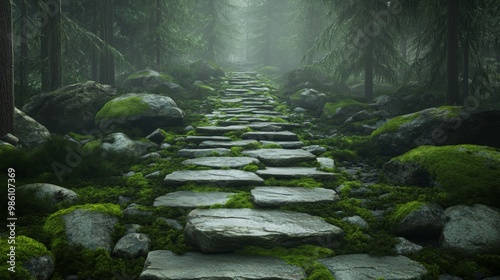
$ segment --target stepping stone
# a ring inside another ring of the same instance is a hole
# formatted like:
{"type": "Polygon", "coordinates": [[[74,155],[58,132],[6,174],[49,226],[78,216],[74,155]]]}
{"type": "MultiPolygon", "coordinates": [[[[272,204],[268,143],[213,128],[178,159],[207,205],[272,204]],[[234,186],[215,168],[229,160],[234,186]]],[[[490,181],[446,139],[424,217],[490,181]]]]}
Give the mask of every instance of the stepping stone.
{"type": "Polygon", "coordinates": [[[170,251],[162,250],[149,252],[144,265],[144,269],[140,275],[139,280],[184,280],[188,279],[192,280],[223,279],[258,280],[298,280],[305,279],[306,275],[303,269],[294,265],[291,265],[280,259],[269,257],[228,254],[221,254],[209,255],[193,252],[187,252],[181,255],[178,255],[170,251]]]}
{"type": "Polygon", "coordinates": [[[199,146],[199,147],[210,148],[222,148],[241,147],[245,147],[254,143],[258,143],[258,141],[256,140],[241,140],[239,141],[222,142],[212,141],[208,141],[202,142],[199,146]]]}
{"type": "Polygon", "coordinates": [[[241,99],[244,101],[248,101],[265,102],[270,100],[270,99],[266,97],[242,97],[241,99]]]}
{"type": "Polygon", "coordinates": [[[218,124],[220,126],[226,126],[241,125],[245,125],[251,123],[247,121],[219,121],[218,124]]]}
{"type": "Polygon", "coordinates": [[[272,177],[286,179],[295,179],[303,177],[308,177],[312,178],[321,179],[331,180],[335,179],[336,174],[325,172],[319,171],[315,168],[301,167],[270,167],[263,170],[259,170],[255,173],[263,178],[268,178],[272,177]]]}
{"type": "Polygon", "coordinates": [[[225,89],[225,92],[232,93],[246,93],[250,90],[246,89],[225,89]]]}
{"type": "Polygon", "coordinates": [[[271,119],[276,118],[280,118],[284,120],[290,119],[289,118],[289,116],[282,115],[278,115],[262,114],[255,114],[254,112],[253,116],[258,117],[268,118],[271,119]]]}
{"type": "Polygon", "coordinates": [[[202,158],[190,159],[183,161],[182,164],[187,165],[194,165],[215,168],[229,167],[230,168],[239,168],[244,167],[249,164],[258,164],[259,160],[254,158],[246,157],[205,157],[207,158],[202,158]]]}
{"type": "Polygon", "coordinates": [[[253,87],[255,88],[251,88],[249,89],[255,92],[269,92],[270,90],[269,88],[265,87],[253,87]]]}
{"type": "Polygon", "coordinates": [[[217,204],[226,204],[227,202],[234,193],[222,192],[203,192],[181,191],[173,192],[160,197],[156,198],[153,205],[155,207],[170,207],[189,208],[208,207],[217,204]]]}
{"type": "Polygon", "coordinates": [[[257,123],[253,123],[248,125],[248,127],[254,130],[265,131],[281,131],[284,129],[280,126],[276,125],[276,123],[267,122],[261,122],[257,123]]]}
{"type": "Polygon", "coordinates": [[[264,118],[248,117],[239,117],[238,119],[239,121],[256,122],[265,122],[268,120],[264,118]]]}
{"type": "Polygon", "coordinates": [[[267,187],[257,187],[251,191],[252,199],[256,205],[264,207],[277,207],[289,204],[298,203],[328,202],[334,202],[339,200],[340,198],[336,192],[329,189],[319,188],[309,189],[311,188],[293,187],[280,187],[271,186],[267,187]]]}
{"type": "Polygon", "coordinates": [[[167,185],[180,185],[186,183],[210,184],[211,185],[234,187],[238,186],[259,185],[263,184],[265,181],[254,173],[237,170],[183,170],[181,171],[176,171],[166,176],[163,182],[167,185]]]}
{"type": "Polygon", "coordinates": [[[242,154],[259,159],[263,163],[268,166],[288,166],[297,164],[316,160],[316,156],[308,152],[301,149],[261,149],[257,150],[243,151],[242,154]]]}
{"type": "Polygon", "coordinates": [[[246,105],[264,105],[264,102],[256,101],[245,101],[241,104],[246,105]]]}
{"type": "Polygon", "coordinates": [[[325,240],[340,241],[344,234],[341,229],[326,222],[322,218],[303,213],[268,210],[244,209],[197,209],[188,214],[185,230],[185,238],[187,242],[204,253],[215,253],[232,251],[250,245],[270,248],[278,246],[293,247],[305,244],[323,244],[325,240]]]}
{"type": "Polygon", "coordinates": [[[252,113],[256,114],[267,115],[279,115],[280,113],[275,111],[265,110],[260,110],[258,111],[253,111],[252,113]]]}
{"type": "Polygon", "coordinates": [[[246,126],[236,125],[234,126],[229,126],[223,127],[215,126],[197,127],[196,130],[198,133],[208,135],[222,135],[229,132],[238,131],[243,131],[249,128],[246,126]]]}
{"type": "Polygon", "coordinates": [[[342,255],[325,259],[320,259],[319,262],[325,265],[330,271],[336,280],[362,280],[385,279],[421,279],[422,277],[427,271],[423,265],[404,256],[392,256],[374,257],[364,254],[354,254],[350,255],[342,255]]]}
{"type": "Polygon", "coordinates": [[[287,131],[283,131],[281,132],[248,132],[243,134],[242,137],[244,139],[267,140],[268,141],[298,141],[300,140],[297,134],[287,131]]]}
{"type": "Polygon", "coordinates": [[[279,145],[284,149],[301,149],[303,146],[303,142],[299,141],[258,141],[263,145],[269,145],[274,144],[279,145]]]}
{"type": "Polygon", "coordinates": [[[199,144],[205,141],[229,141],[233,140],[229,137],[219,136],[187,136],[186,139],[187,142],[191,142],[194,143],[199,144]]]}
{"type": "Polygon", "coordinates": [[[242,105],[242,108],[249,108],[265,110],[273,110],[275,107],[272,105],[242,105]]]}
{"type": "Polygon", "coordinates": [[[232,152],[228,149],[224,148],[213,148],[211,149],[182,149],[177,152],[177,156],[181,157],[190,158],[196,158],[212,156],[221,156],[228,155],[232,152]]]}
{"type": "Polygon", "coordinates": [[[234,110],[227,110],[223,111],[224,113],[229,114],[242,114],[251,113],[255,111],[256,111],[256,109],[242,108],[234,110]]]}
{"type": "Polygon", "coordinates": [[[242,102],[242,99],[236,98],[232,99],[221,99],[220,102],[223,103],[238,103],[242,102]]]}

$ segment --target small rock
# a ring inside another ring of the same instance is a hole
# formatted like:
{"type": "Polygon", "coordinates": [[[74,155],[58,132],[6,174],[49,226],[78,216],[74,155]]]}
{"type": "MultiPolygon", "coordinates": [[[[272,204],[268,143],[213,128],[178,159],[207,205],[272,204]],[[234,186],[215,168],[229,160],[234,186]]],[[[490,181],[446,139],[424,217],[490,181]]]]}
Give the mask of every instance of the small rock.
{"type": "Polygon", "coordinates": [[[186,132],[194,131],[196,129],[192,126],[190,125],[184,128],[185,133],[186,132]]]}
{"type": "Polygon", "coordinates": [[[30,184],[22,186],[17,189],[20,191],[25,191],[30,193],[35,198],[39,200],[44,200],[42,199],[50,198],[53,204],[54,203],[67,202],[71,203],[76,201],[78,198],[78,194],[71,190],[55,185],[51,184],[40,183],[30,184]]]}
{"type": "Polygon", "coordinates": [[[142,228],[141,225],[137,224],[127,224],[125,225],[126,233],[127,234],[132,233],[136,233],[142,228]]]}
{"type": "Polygon", "coordinates": [[[116,244],[113,250],[113,255],[123,258],[135,258],[141,256],[146,256],[149,252],[150,245],[151,241],[146,234],[136,233],[129,233],[120,239],[116,244]]]}
{"type": "Polygon", "coordinates": [[[302,148],[302,149],[311,153],[315,155],[320,155],[325,152],[326,152],[326,148],[322,147],[318,145],[314,145],[310,146],[307,146],[302,148]]]}
{"type": "Polygon", "coordinates": [[[320,164],[320,168],[327,168],[332,169],[330,168],[335,168],[335,163],[333,159],[329,158],[322,157],[318,157],[317,160],[320,164]]]}
{"type": "Polygon", "coordinates": [[[347,217],[343,218],[342,221],[346,221],[350,223],[351,224],[358,226],[362,228],[369,228],[369,224],[362,218],[361,217],[356,215],[357,216],[347,217]]]}
{"type": "Polygon", "coordinates": [[[141,205],[134,204],[130,204],[132,205],[127,206],[127,208],[123,210],[123,214],[127,216],[149,216],[153,215],[153,213],[149,211],[144,211],[137,208],[141,205]]]}
{"type": "Polygon", "coordinates": [[[125,204],[129,203],[132,199],[128,197],[123,196],[119,196],[118,199],[118,203],[121,204],[125,204]]]}
{"type": "Polygon", "coordinates": [[[166,143],[162,143],[164,144],[161,144],[160,149],[165,150],[171,147],[171,144],[166,143]]]}
{"type": "Polygon", "coordinates": [[[146,135],[146,139],[147,139],[159,145],[164,141],[165,137],[163,134],[162,130],[158,128],[159,129],[157,129],[147,136],[146,135]]]}
{"type": "Polygon", "coordinates": [[[124,174],[123,173],[123,177],[130,177],[135,175],[137,173],[133,171],[130,171],[128,172],[124,174]]]}
{"type": "Polygon", "coordinates": [[[395,250],[397,254],[404,255],[409,254],[416,253],[424,249],[423,248],[423,247],[410,241],[406,239],[401,237],[396,237],[399,241],[399,243],[395,245],[395,250]]]}
{"type": "Polygon", "coordinates": [[[168,225],[175,229],[176,230],[183,230],[184,228],[179,221],[173,219],[169,219],[162,217],[160,217],[156,220],[160,220],[164,222],[168,225]]]}
{"type": "Polygon", "coordinates": [[[141,159],[156,159],[161,158],[161,155],[160,154],[156,152],[152,152],[152,153],[147,154],[143,156],[141,156],[141,159]]]}
{"type": "Polygon", "coordinates": [[[303,108],[299,107],[297,107],[292,110],[296,113],[303,113],[307,112],[307,110],[303,108]]]}
{"type": "Polygon", "coordinates": [[[157,177],[161,175],[161,172],[160,171],[156,171],[156,172],[151,173],[144,176],[144,178],[148,179],[151,178],[157,177]]]}

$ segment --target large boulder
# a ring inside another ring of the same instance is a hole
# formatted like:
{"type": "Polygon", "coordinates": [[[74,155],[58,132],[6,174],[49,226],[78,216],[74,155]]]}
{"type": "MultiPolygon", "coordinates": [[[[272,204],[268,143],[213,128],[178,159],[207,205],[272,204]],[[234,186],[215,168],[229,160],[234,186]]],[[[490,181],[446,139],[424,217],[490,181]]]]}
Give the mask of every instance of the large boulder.
{"type": "Polygon", "coordinates": [[[472,145],[457,145],[453,146],[422,146],[398,157],[394,158],[383,166],[383,171],[389,182],[397,185],[427,187],[440,187],[446,194],[446,200],[449,205],[464,203],[480,203],[495,206],[500,198],[500,190],[498,186],[498,178],[500,178],[500,150],[495,148],[472,145]]]}
{"type": "Polygon", "coordinates": [[[47,128],[42,125],[32,118],[21,111],[15,107],[14,116],[14,121],[15,125],[14,130],[14,134],[19,138],[21,146],[28,147],[35,147],[43,145],[50,137],[50,133],[47,128]]]}
{"type": "Polygon", "coordinates": [[[419,146],[424,145],[438,145],[473,144],[500,147],[500,110],[483,111],[469,113],[464,107],[445,106],[443,107],[426,109],[415,113],[396,117],[392,119],[371,134],[371,141],[378,146],[381,153],[385,155],[399,155],[419,146]]]}
{"type": "MultiPolygon", "coordinates": [[[[132,157],[136,157],[141,156],[145,154],[149,148],[157,147],[157,145],[152,142],[133,141],[126,135],[122,133],[114,133],[105,137],[100,144],[100,148],[103,152],[103,156],[107,156],[111,154],[117,154],[126,155],[132,157]]],[[[92,146],[92,141],[88,145],[92,146]]]]}
{"type": "Polygon", "coordinates": [[[290,96],[290,100],[293,106],[317,111],[322,109],[324,104],[326,101],[326,95],[323,93],[321,93],[314,89],[307,88],[299,91],[290,96]]]}
{"type": "Polygon", "coordinates": [[[324,105],[323,110],[322,116],[326,119],[333,121],[331,122],[341,123],[345,122],[348,118],[354,116],[360,111],[366,109],[369,105],[350,99],[344,99],[333,103],[329,102],[324,105]]]}
{"type": "Polygon", "coordinates": [[[185,114],[182,110],[178,108],[175,102],[169,97],[152,94],[129,93],[115,98],[106,103],[95,116],[95,122],[97,127],[116,127],[117,129],[134,130],[139,129],[143,135],[147,135],[159,127],[177,126],[182,125],[185,114]]]}
{"type": "Polygon", "coordinates": [[[124,258],[135,258],[141,256],[146,256],[149,252],[150,245],[151,241],[149,237],[145,234],[137,233],[129,233],[118,240],[113,250],[113,255],[124,258]]]}
{"type": "Polygon", "coordinates": [[[41,200],[50,199],[51,203],[58,203],[62,202],[71,203],[75,202],[78,198],[78,194],[73,191],[56,185],[44,183],[36,183],[24,185],[18,188],[19,191],[28,193],[32,199],[41,200]]]}
{"type": "Polygon", "coordinates": [[[126,80],[123,82],[123,86],[136,90],[143,91],[147,91],[158,94],[167,94],[165,95],[177,94],[181,90],[180,86],[176,84],[173,78],[166,74],[162,74],[152,70],[144,70],[132,74],[128,76],[126,80]]]}
{"type": "Polygon", "coordinates": [[[34,96],[21,110],[33,118],[52,132],[63,134],[70,132],[83,132],[86,130],[91,130],[94,126],[94,121],[95,115],[102,107],[107,102],[116,96],[116,90],[108,85],[102,85],[92,81],[83,83],[70,85],[51,92],[42,93],[34,96]]]}
{"type": "Polygon", "coordinates": [[[445,222],[444,211],[441,206],[434,204],[427,204],[413,201],[399,206],[393,214],[391,219],[394,224],[394,232],[399,235],[412,239],[438,239],[440,235],[445,222]]]}
{"type": "Polygon", "coordinates": [[[488,254],[486,253],[496,254],[500,253],[500,209],[477,204],[472,206],[457,205],[446,209],[445,213],[447,221],[442,233],[441,240],[442,246],[446,248],[456,250],[463,253],[472,254],[488,254]]]}

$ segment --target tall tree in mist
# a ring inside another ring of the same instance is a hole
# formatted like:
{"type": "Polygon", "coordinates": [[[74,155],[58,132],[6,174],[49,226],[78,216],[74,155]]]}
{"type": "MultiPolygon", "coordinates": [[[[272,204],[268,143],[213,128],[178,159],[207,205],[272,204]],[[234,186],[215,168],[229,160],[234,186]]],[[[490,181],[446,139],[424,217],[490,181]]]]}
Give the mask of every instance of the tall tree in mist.
{"type": "MultiPolygon", "coordinates": [[[[114,19],[113,0],[99,0],[100,8],[100,36],[103,41],[107,44],[111,46],[113,45],[113,29],[114,19]]],[[[108,48],[101,49],[100,62],[100,76],[99,83],[113,85],[115,84],[115,72],[114,59],[112,51],[108,48]]]]}
{"type": "Polygon", "coordinates": [[[230,35],[234,35],[235,31],[231,26],[231,12],[235,7],[230,0],[206,0],[201,2],[201,11],[205,16],[205,28],[203,31],[203,39],[205,43],[206,50],[205,51],[205,58],[212,61],[216,61],[226,53],[229,49],[230,35]]]}
{"type": "Polygon", "coordinates": [[[0,72],[0,137],[2,137],[8,133],[13,133],[14,129],[14,90],[13,45],[12,18],[12,5],[11,0],[0,0],[0,66],[2,70],[0,72]]]}

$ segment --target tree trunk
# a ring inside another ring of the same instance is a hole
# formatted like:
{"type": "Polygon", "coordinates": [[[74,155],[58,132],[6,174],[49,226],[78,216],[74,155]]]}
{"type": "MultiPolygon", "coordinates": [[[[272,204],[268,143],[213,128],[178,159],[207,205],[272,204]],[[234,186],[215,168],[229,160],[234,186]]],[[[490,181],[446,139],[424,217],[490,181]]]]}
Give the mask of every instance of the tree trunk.
{"type": "Polygon", "coordinates": [[[0,0],[0,68],[2,69],[0,72],[0,137],[4,136],[8,133],[14,133],[14,94],[13,51],[12,8],[12,4],[11,0],[0,0]]]}
{"type": "Polygon", "coordinates": [[[369,99],[373,99],[373,91],[374,67],[373,46],[373,42],[371,42],[367,45],[365,55],[365,75],[364,80],[365,78],[364,93],[365,97],[369,99]]]}
{"type": "MultiPolygon", "coordinates": [[[[92,43],[91,50],[91,80],[96,81],[98,81],[98,53],[99,51],[97,47],[93,44],[92,43]]],[[[94,12],[93,15],[92,29],[91,32],[97,35],[99,31],[99,4],[97,3],[93,3],[94,12]]]]}
{"type": "Polygon", "coordinates": [[[463,48],[463,68],[464,66],[463,73],[463,100],[465,100],[469,95],[469,71],[470,59],[469,54],[470,44],[470,40],[468,35],[466,35],[466,36],[463,48]]]}
{"type": "MultiPolygon", "coordinates": [[[[50,60],[49,56],[50,50],[50,24],[47,20],[47,22],[41,22],[40,51],[40,62],[41,60],[40,68],[41,88],[43,92],[50,90],[50,60]]],[[[47,14],[43,7],[40,7],[41,14],[47,14]]],[[[42,4],[43,6],[48,2],[45,0],[42,4]]]]}
{"type": "Polygon", "coordinates": [[[497,73],[500,73],[500,43],[497,43],[495,47],[496,57],[497,69],[497,73]]]}
{"type": "Polygon", "coordinates": [[[49,6],[50,11],[54,13],[49,16],[50,49],[49,53],[50,57],[50,89],[54,90],[62,86],[63,82],[62,59],[62,49],[61,34],[62,30],[61,13],[61,0],[55,0],[50,3],[54,3],[53,7],[49,6]]]}
{"type": "MultiPolygon", "coordinates": [[[[104,42],[110,46],[112,46],[113,42],[113,25],[114,21],[113,16],[113,0],[100,0],[99,2],[101,14],[100,19],[101,19],[100,34],[101,38],[104,42]]],[[[100,61],[100,83],[115,86],[115,79],[114,60],[112,52],[108,48],[103,48],[101,52],[100,61]]]]}
{"type": "Polygon", "coordinates": [[[19,108],[24,104],[24,96],[27,90],[28,78],[28,69],[26,63],[28,56],[28,36],[27,32],[28,28],[26,25],[27,21],[24,20],[27,19],[27,10],[26,1],[22,0],[20,4],[21,16],[21,35],[20,50],[19,73],[19,88],[16,92],[16,101],[19,108]]]}
{"type": "Polygon", "coordinates": [[[156,24],[155,22],[156,28],[156,67],[157,71],[161,71],[161,53],[162,55],[161,48],[162,50],[161,41],[160,31],[162,15],[161,11],[162,9],[161,4],[161,0],[157,0],[156,3],[156,24]]]}
{"type": "Polygon", "coordinates": [[[448,105],[459,105],[459,76],[458,63],[459,59],[458,46],[458,27],[460,14],[459,13],[459,0],[447,0],[448,18],[448,24],[447,53],[447,101],[448,105]]]}

